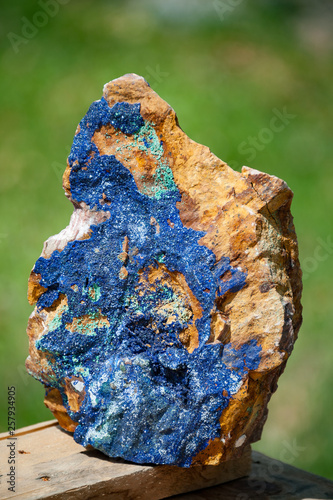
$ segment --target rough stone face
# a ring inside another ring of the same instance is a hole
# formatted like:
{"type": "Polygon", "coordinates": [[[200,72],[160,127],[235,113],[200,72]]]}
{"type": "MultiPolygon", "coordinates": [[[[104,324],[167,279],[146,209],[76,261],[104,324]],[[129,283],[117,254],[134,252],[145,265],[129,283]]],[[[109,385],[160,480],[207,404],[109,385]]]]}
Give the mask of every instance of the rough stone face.
{"type": "Polygon", "coordinates": [[[292,192],[283,180],[246,167],[240,173],[232,170],[205,147],[189,139],[180,128],[174,110],[152,90],[143,78],[132,74],[105,84],[102,100],[94,102],[78,126],[63,180],[66,195],[75,207],[68,228],[47,240],[30,276],[28,295],[30,303],[37,305],[29,320],[30,355],[27,360],[27,370],[46,386],[45,403],[66,430],[73,431],[76,442],[95,447],[111,457],[121,457],[139,463],[175,464],[186,467],[197,464],[217,464],[240,454],[247,444],[259,439],[267,413],[267,404],[290,354],[301,323],[301,278],[296,237],[290,211],[292,192]]]}

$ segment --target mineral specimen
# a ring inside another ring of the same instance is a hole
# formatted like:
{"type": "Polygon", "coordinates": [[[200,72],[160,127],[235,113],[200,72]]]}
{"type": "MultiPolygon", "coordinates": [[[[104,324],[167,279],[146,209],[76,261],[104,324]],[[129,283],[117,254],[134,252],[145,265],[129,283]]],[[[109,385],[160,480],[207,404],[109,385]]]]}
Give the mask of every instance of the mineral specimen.
{"type": "Polygon", "coordinates": [[[241,174],[232,170],[205,147],[194,142],[180,129],[174,110],[154,92],[142,77],[130,74],[108,83],[100,100],[93,103],[77,129],[63,180],[66,195],[75,207],[69,226],[58,235],[47,240],[30,276],[28,293],[30,304],[37,304],[29,320],[30,354],[27,360],[27,370],[47,387],[45,402],[65,429],[73,431],[76,442],[95,447],[111,457],[120,457],[139,463],[173,464],[185,467],[198,464],[216,464],[239,455],[247,444],[259,439],[266,418],[268,401],[292,349],[301,321],[301,273],[299,268],[297,242],[290,211],[292,192],[282,180],[244,166],[241,174]]]}

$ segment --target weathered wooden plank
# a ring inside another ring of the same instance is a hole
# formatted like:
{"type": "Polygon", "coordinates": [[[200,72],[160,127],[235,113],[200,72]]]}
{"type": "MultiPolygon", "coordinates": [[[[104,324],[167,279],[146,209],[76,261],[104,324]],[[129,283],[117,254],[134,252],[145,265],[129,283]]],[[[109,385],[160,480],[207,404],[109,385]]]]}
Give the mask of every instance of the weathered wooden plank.
{"type": "Polygon", "coordinates": [[[227,462],[217,466],[200,466],[188,469],[171,466],[138,465],[118,459],[112,459],[95,450],[87,450],[73,440],[72,436],[51,421],[31,427],[19,430],[14,439],[2,434],[0,444],[0,461],[2,465],[2,479],[0,487],[0,498],[5,499],[9,498],[17,500],[58,499],[73,499],[84,500],[102,497],[106,499],[129,500],[156,500],[169,497],[173,495],[215,485],[241,477],[249,473],[251,461],[250,447],[240,459],[227,462]],[[6,475],[9,471],[8,456],[10,442],[15,442],[16,463],[15,470],[16,485],[15,492],[9,491],[6,475]]]}
{"type": "Polygon", "coordinates": [[[245,476],[249,469],[249,451],[242,459],[227,463],[222,466],[199,467],[194,469],[183,469],[176,467],[139,465],[109,458],[94,450],[87,451],[81,446],[75,443],[71,436],[56,425],[56,421],[48,421],[18,430],[16,434],[16,490],[14,494],[7,489],[6,476],[9,470],[7,445],[13,440],[5,433],[0,435],[0,455],[1,473],[0,498],[27,499],[32,500],[45,498],[49,500],[66,499],[74,499],[83,500],[103,498],[108,499],[131,500],[168,498],[178,500],[246,500],[255,499],[262,500],[333,499],[333,482],[301,470],[256,452],[252,452],[252,470],[249,476],[234,480],[233,478],[245,476]],[[227,483],[218,486],[206,487],[223,482],[227,483]],[[171,496],[184,491],[193,492],[171,496]]]}

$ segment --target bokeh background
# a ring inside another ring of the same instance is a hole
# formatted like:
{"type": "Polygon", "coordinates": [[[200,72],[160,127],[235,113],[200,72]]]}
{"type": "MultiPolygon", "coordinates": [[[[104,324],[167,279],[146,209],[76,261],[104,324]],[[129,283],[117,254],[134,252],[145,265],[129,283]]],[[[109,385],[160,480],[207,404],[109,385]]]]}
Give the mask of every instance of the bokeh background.
{"type": "Polygon", "coordinates": [[[53,418],[43,404],[43,388],[25,373],[24,363],[28,352],[28,342],[25,332],[28,317],[32,309],[26,301],[27,280],[32,267],[41,252],[43,241],[67,225],[72,209],[61,188],[61,178],[76,126],[93,100],[100,98],[103,84],[125,73],[134,72],[144,76],[155,90],[176,109],[182,129],[193,139],[210,147],[213,152],[238,170],[245,164],[285,179],[295,193],[292,209],[299,240],[300,258],[304,273],[304,321],[293,353],[269,406],[269,417],[261,440],[255,448],[281,460],[333,479],[333,398],[333,331],[332,285],[333,271],[333,178],[332,157],[333,6],[331,1],[264,0],[255,2],[243,0],[124,0],[120,1],[50,0],[1,2],[0,104],[2,113],[0,163],[0,223],[1,399],[1,432],[7,429],[6,407],[7,385],[15,385],[17,393],[17,427],[53,418]],[[280,131],[272,131],[271,120],[278,112],[284,116],[280,131]]]}

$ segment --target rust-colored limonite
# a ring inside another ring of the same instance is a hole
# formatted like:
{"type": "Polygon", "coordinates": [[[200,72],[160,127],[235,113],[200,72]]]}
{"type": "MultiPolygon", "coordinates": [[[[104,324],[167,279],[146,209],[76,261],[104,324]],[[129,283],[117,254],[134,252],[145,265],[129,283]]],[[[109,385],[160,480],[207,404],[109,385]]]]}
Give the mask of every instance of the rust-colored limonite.
{"type": "Polygon", "coordinates": [[[27,370],[46,386],[46,404],[65,429],[73,431],[75,440],[84,445],[92,445],[108,455],[142,463],[168,463],[187,467],[197,464],[216,464],[239,455],[247,444],[259,439],[267,413],[267,404],[292,350],[301,322],[301,272],[299,267],[297,241],[290,209],[293,194],[283,180],[247,167],[236,173],[207,148],[193,141],[180,129],[174,110],[154,92],[142,77],[130,73],[105,85],[102,99],[93,103],[77,130],[63,180],[64,190],[75,208],[69,226],[46,242],[30,276],[28,293],[30,304],[37,304],[29,320],[30,355],[27,360],[27,370]]]}

